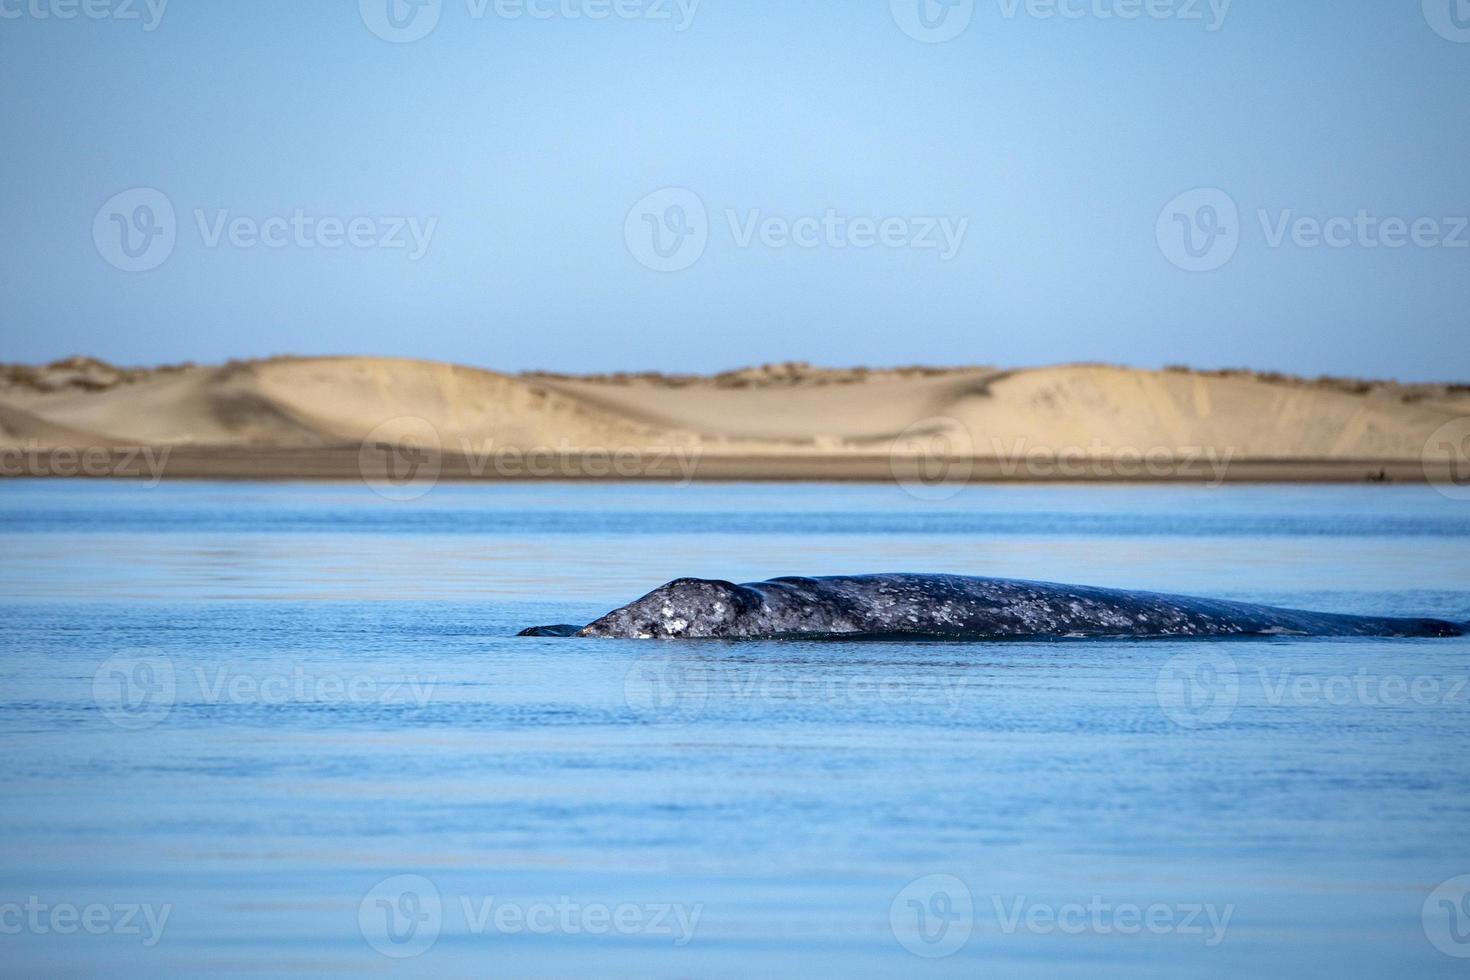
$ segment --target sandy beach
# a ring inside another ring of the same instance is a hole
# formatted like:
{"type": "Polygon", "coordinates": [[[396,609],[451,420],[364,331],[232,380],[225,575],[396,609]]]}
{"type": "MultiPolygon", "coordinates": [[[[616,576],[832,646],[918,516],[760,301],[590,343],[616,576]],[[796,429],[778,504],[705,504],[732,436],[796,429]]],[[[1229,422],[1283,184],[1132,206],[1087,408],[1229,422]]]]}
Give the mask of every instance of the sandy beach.
{"type": "Polygon", "coordinates": [[[444,363],[364,357],[278,359],[126,370],[87,358],[0,368],[0,472],[7,476],[131,476],[147,478],[389,479],[427,464],[438,478],[453,480],[601,479],[914,481],[919,484],[998,481],[1413,482],[1446,477],[1454,460],[1436,436],[1470,413],[1470,386],[1301,378],[1241,371],[1140,370],[1094,364],[1012,370],[993,368],[821,369],[802,364],[773,365],[712,375],[503,373],[444,363]]]}

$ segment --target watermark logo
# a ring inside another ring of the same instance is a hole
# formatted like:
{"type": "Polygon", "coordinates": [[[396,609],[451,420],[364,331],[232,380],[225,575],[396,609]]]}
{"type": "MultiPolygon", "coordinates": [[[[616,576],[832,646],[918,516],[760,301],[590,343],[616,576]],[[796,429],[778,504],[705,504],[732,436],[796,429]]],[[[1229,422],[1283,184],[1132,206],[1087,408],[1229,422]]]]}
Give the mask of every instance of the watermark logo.
{"type": "Polygon", "coordinates": [[[287,670],[263,670],[249,661],[201,664],[179,669],[166,657],[119,653],[102,664],[93,676],[94,701],[108,720],[122,728],[133,730],[151,727],[163,721],[177,704],[264,706],[295,703],[395,705],[422,708],[431,702],[438,677],[418,674],[385,675],[316,670],[297,662],[287,670]]]}
{"type": "Polygon", "coordinates": [[[929,874],[908,884],[894,898],[890,907],[890,928],[896,940],[907,951],[922,958],[936,959],[950,956],[962,949],[970,938],[974,927],[974,906],[971,892],[962,880],[950,874],[929,874]]]}
{"type": "Polygon", "coordinates": [[[412,501],[427,494],[442,478],[446,461],[452,462],[456,475],[474,479],[576,479],[580,478],[657,479],[685,488],[694,481],[703,452],[702,445],[636,445],[604,446],[575,444],[564,438],[556,445],[497,445],[493,436],[477,439],[461,434],[455,446],[446,446],[433,423],[419,417],[397,417],[377,426],[359,446],[358,469],[361,480],[381,496],[398,501],[412,501]]]}
{"type": "Polygon", "coordinates": [[[93,225],[93,240],[99,254],[109,264],[124,272],[145,272],[158,267],[170,256],[176,244],[177,224],[174,208],[168,197],[159,190],[149,187],[138,187],[120,192],[107,200],[96,213],[93,225]]]}
{"type": "Polygon", "coordinates": [[[140,730],[156,726],[171,713],[177,694],[174,665],[168,657],[148,656],[130,652],[120,652],[105,660],[95,672],[92,686],[94,702],[111,723],[125,730],[140,730]]]}
{"type": "Polygon", "coordinates": [[[1156,698],[1164,714],[1177,725],[1184,728],[1200,728],[1220,724],[1231,718],[1239,701],[1240,681],[1238,668],[1233,656],[1219,651],[1185,653],[1172,657],[1160,670],[1156,679],[1156,698]]]}
{"type": "Polygon", "coordinates": [[[677,655],[659,653],[643,656],[625,674],[624,694],[627,705],[644,720],[688,722],[702,715],[712,700],[730,712],[749,706],[840,705],[858,709],[871,705],[913,705],[952,717],[960,712],[973,693],[970,679],[962,675],[927,671],[917,674],[898,672],[879,675],[829,671],[820,676],[786,670],[777,665],[679,660],[677,655]]]}
{"type": "Polygon", "coordinates": [[[890,0],[890,11],[895,22],[901,30],[911,38],[924,43],[937,44],[953,40],[968,29],[974,14],[975,0],[890,0]]]}
{"type": "MultiPolygon", "coordinates": [[[[1255,216],[1263,246],[1272,249],[1294,248],[1304,250],[1398,250],[1406,248],[1459,250],[1470,249],[1470,216],[1381,216],[1361,207],[1353,213],[1321,216],[1298,213],[1295,209],[1256,208],[1255,216]]],[[[1188,272],[1212,272],[1224,266],[1234,257],[1244,240],[1241,214],[1235,200],[1219,189],[1203,188],[1181,194],[1162,209],[1155,230],[1160,251],[1174,265],[1188,272]]]]}
{"type": "Polygon", "coordinates": [[[400,417],[387,421],[373,429],[361,444],[358,457],[358,467],[361,478],[378,495],[390,500],[404,502],[417,499],[430,492],[437,483],[441,474],[443,455],[442,441],[436,427],[426,420],[418,417],[400,417]]]}
{"type": "MultiPolygon", "coordinates": [[[[342,249],[400,251],[411,261],[419,261],[429,253],[439,218],[410,215],[315,215],[298,206],[289,212],[262,217],[238,214],[230,209],[192,209],[192,226],[204,248],[334,250],[342,249]]],[[[104,261],[125,272],[145,272],[158,267],[173,253],[180,231],[174,207],[167,195],[154,188],[133,188],[113,196],[98,210],[93,223],[93,242],[104,261]]]]}
{"type": "Polygon", "coordinates": [[[1421,461],[1426,479],[1441,494],[1455,500],[1470,500],[1470,417],[1460,417],[1443,424],[1431,434],[1421,453],[1421,461]]]}
{"type": "Polygon", "coordinates": [[[1199,188],[1180,194],[1168,203],[1159,214],[1156,226],[1156,240],[1161,253],[1178,268],[1192,272],[1207,272],[1219,269],[1229,263],[1236,253],[1240,242],[1240,220],[1238,206],[1229,195],[1217,188],[1199,188]]]}
{"type": "Polygon", "coordinates": [[[968,427],[956,418],[939,416],[919,420],[906,428],[894,441],[889,452],[890,471],[898,484],[911,496],[924,501],[940,501],[954,497],[967,485],[973,473],[975,446],[968,427]]]}
{"type": "Polygon", "coordinates": [[[703,256],[709,240],[709,219],[703,200],[690,189],[670,187],[653,192],[636,203],[625,218],[624,237],[628,250],[639,263],[652,270],[662,272],[677,272],[691,267],[703,256]]]}
{"type": "Polygon", "coordinates": [[[667,723],[680,723],[692,721],[703,714],[709,695],[708,671],[702,664],[690,662],[669,654],[656,653],[641,656],[629,667],[624,678],[624,699],[629,708],[645,721],[667,723]]]}
{"type": "Polygon", "coordinates": [[[1423,13],[1428,23],[1435,32],[1447,40],[1458,43],[1470,43],[1470,0],[1423,0],[1423,13]]]}
{"type": "Polygon", "coordinates": [[[442,0],[359,0],[359,12],[364,23],[372,33],[383,40],[393,43],[408,43],[420,40],[432,32],[438,24],[442,11],[442,0]]]}
{"type": "Polygon", "coordinates": [[[1422,924],[1426,937],[1435,948],[1447,956],[1458,958],[1470,958],[1470,873],[1449,879],[1437,886],[1426,899],[1422,908],[1422,924]]]}
{"type": "Polygon", "coordinates": [[[438,939],[443,923],[443,911],[440,893],[433,882],[421,875],[403,874],[385,879],[372,888],[361,900],[358,915],[359,929],[366,942],[379,953],[387,957],[398,959],[415,957],[429,950],[438,939]]]}

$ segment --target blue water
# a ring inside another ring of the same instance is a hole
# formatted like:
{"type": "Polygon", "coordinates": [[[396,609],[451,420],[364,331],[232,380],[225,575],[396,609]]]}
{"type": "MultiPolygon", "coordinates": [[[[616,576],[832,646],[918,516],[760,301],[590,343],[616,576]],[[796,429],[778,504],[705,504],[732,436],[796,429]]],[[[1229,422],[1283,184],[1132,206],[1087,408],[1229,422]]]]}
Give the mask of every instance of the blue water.
{"type": "Polygon", "coordinates": [[[512,638],[524,625],[584,621],[679,574],[750,580],[778,575],[930,569],[1189,592],[1341,611],[1428,614],[1470,621],[1470,508],[1423,488],[976,488],[937,504],[886,486],[440,486],[416,502],[389,502],[358,485],[0,482],[0,786],[0,969],[9,974],[396,973],[437,976],[898,976],[1465,976],[1470,950],[1470,640],[1360,640],[955,644],[650,644],[512,638]]]}

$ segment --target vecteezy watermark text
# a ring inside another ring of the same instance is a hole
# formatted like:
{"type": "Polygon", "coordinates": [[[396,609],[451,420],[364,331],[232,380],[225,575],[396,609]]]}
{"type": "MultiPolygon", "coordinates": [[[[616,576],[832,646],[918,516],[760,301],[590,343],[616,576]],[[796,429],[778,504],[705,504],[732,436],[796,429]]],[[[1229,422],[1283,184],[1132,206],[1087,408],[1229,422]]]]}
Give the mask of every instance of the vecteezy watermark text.
{"type": "Polygon", "coordinates": [[[455,902],[446,903],[434,881],[418,874],[399,874],[383,880],[368,891],[359,904],[358,921],[361,934],[370,947],[385,956],[398,959],[420,955],[432,947],[445,927],[473,936],[529,935],[654,937],[666,940],[676,947],[685,947],[693,940],[704,910],[703,903],[590,901],[563,894],[548,900],[511,899],[492,895],[460,895],[455,902]],[[446,922],[456,912],[458,920],[446,922]]]}
{"type": "Polygon", "coordinates": [[[692,26],[702,0],[466,0],[466,7],[471,19],[481,19],[490,16],[506,20],[582,20],[595,21],[608,20],[665,22],[671,24],[675,32],[683,33],[692,26]]]}
{"type": "Polygon", "coordinates": [[[598,478],[621,479],[672,479],[678,487],[688,486],[693,480],[704,448],[696,444],[676,446],[602,446],[576,445],[563,438],[557,445],[502,446],[492,437],[476,439],[461,436],[453,448],[447,447],[436,426],[421,417],[399,417],[376,426],[360,444],[357,469],[364,482],[380,496],[406,502],[428,494],[444,475],[446,457],[453,457],[458,475],[473,479],[555,479],[598,478]]]}
{"type": "Polygon", "coordinates": [[[1261,666],[1252,671],[1243,671],[1233,656],[1217,649],[1175,655],[1160,670],[1156,679],[1156,697],[1164,715],[1182,728],[1203,728],[1223,724],[1233,718],[1242,700],[1266,709],[1288,708],[1367,708],[1440,707],[1470,704],[1470,674],[1407,674],[1377,671],[1364,667],[1350,673],[1320,674],[1261,666]]]}
{"type": "Polygon", "coordinates": [[[46,447],[31,443],[18,446],[0,446],[0,477],[112,477],[141,475],[140,469],[147,474],[145,485],[153,488],[161,481],[172,447],[139,446],[135,447],[46,447]]]}
{"type": "Polygon", "coordinates": [[[97,935],[136,936],[143,947],[150,948],[156,946],[162,938],[173,908],[172,904],[90,902],[83,904],[68,902],[48,902],[35,894],[22,901],[0,902],[0,935],[16,935],[21,934],[70,936],[82,933],[97,935]]]}
{"type": "Polygon", "coordinates": [[[1014,933],[1110,936],[1173,935],[1199,937],[1205,946],[1212,948],[1222,944],[1235,909],[1234,904],[1153,902],[1146,905],[1130,902],[1115,902],[1094,894],[1085,902],[1078,901],[1055,903],[1033,901],[1024,896],[992,896],[992,905],[1002,932],[1009,935],[1014,933]]]}
{"type": "Polygon", "coordinates": [[[1357,248],[1368,249],[1434,248],[1463,249],[1470,248],[1470,217],[1420,217],[1416,218],[1380,217],[1360,208],[1353,216],[1318,217],[1298,215],[1290,208],[1273,212],[1259,208],[1257,215],[1268,248],[1282,248],[1288,241],[1295,247],[1307,249],[1323,247],[1335,249],[1357,248]]]}
{"type": "Polygon", "coordinates": [[[895,480],[908,494],[922,500],[939,501],[958,495],[971,480],[979,463],[985,463],[1000,478],[1012,480],[1097,480],[1101,481],[1168,480],[1200,481],[1212,488],[1222,485],[1236,454],[1234,447],[1196,446],[1135,446],[1110,444],[1095,436],[1088,445],[1033,445],[1024,436],[1007,441],[995,436],[990,439],[987,455],[980,452],[967,424],[953,417],[937,416],[916,421],[896,437],[889,450],[889,466],[895,480]]]}
{"type": "MultiPolygon", "coordinates": [[[[999,13],[1006,22],[1024,18],[1041,21],[1171,21],[1200,24],[1210,34],[1224,27],[1233,0],[994,0],[999,13]]],[[[890,0],[890,12],[895,22],[904,33],[921,42],[936,44],[954,40],[971,26],[977,7],[977,0],[890,0]]]]}
{"type": "MultiPolygon", "coordinates": [[[[675,32],[683,33],[692,26],[701,0],[464,0],[464,13],[470,21],[480,21],[492,18],[505,21],[536,21],[595,22],[611,20],[670,24],[675,32]]],[[[398,44],[415,42],[429,36],[439,24],[446,6],[444,0],[359,0],[359,11],[363,22],[370,32],[383,40],[398,44]]]]}
{"type": "Polygon", "coordinates": [[[166,719],[180,702],[202,705],[271,705],[309,703],[395,705],[423,708],[431,701],[437,677],[404,673],[385,675],[312,668],[298,662],[285,671],[268,665],[240,662],[193,665],[188,671],[177,669],[171,657],[145,651],[124,651],[107,658],[94,673],[92,689],[94,701],[104,718],[127,731],[154,727],[166,719]]]}
{"type": "Polygon", "coordinates": [[[1001,473],[1008,478],[1125,480],[1144,479],[1199,478],[1210,488],[1222,486],[1235,455],[1234,447],[1194,446],[1154,446],[1145,448],[1107,444],[1099,438],[1092,439],[1088,446],[1031,446],[1022,436],[1007,443],[992,437],[991,448],[1001,473]]]}
{"type": "Polygon", "coordinates": [[[266,217],[236,216],[227,209],[192,212],[204,247],[217,249],[222,243],[238,248],[336,248],[407,250],[408,260],[417,261],[427,254],[439,220],[435,217],[421,219],[416,216],[358,216],[346,219],[330,216],[316,217],[297,207],[291,214],[266,217]]]}
{"type": "Polygon", "coordinates": [[[125,23],[138,22],[145,34],[156,30],[161,23],[170,0],[0,0],[0,20],[12,20],[29,19],[39,21],[55,20],[68,21],[80,18],[96,21],[109,20],[125,23]]]}
{"type": "Polygon", "coordinates": [[[927,216],[874,218],[844,215],[829,207],[819,215],[791,217],[764,215],[760,209],[725,209],[724,215],[737,248],[748,248],[757,243],[768,250],[792,246],[803,249],[867,249],[877,247],[895,249],[938,250],[940,260],[947,261],[954,258],[962,245],[969,223],[967,217],[927,216]]]}
{"type": "Polygon", "coordinates": [[[1022,15],[1039,20],[1109,20],[1132,21],[1142,20],[1191,22],[1201,24],[1205,31],[1213,33],[1223,28],[1234,0],[996,0],[1002,15],[1007,20],[1013,20],[1022,15]]]}
{"type": "MultiPolygon", "coordinates": [[[[239,214],[230,208],[193,209],[192,224],[202,248],[340,250],[403,252],[410,261],[418,261],[429,253],[439,218],[410,215],[322,215],[297,207],[285,213],[261,216],[239,214]]],[[[173,201],[157,188],[141,187],[123,191],[104,202],[93,219],[93,242],[100,256],[111,266],[127,272],[145,272],[161,266],[175,250],[180,231],[173,201]]]]}
{"type": "MultiPolygon", "coordinates": [[[[1205,947],[1218,947],[1225,939],[1236,906],[1202,902],[1147,902],[1120,901],[1096,894],[1083,899],[1057,902],[1035,900],[1024,895],[991,894],[988,908],[1001,935],[1134,936],[1140,935],[1197,937],[1205,947]]],[[[929,874],[912,881],[899,891],[890,904],[890,928],[899,945],[914,955],[932,959],[953,955],[968,943],[976,925],[979,909],[966,882],[951,874],[929,874]]]]}
{"type": "MultiPolygon", "coordinates": [[[[771,250],[912,250],[937,253],[938,260],[950,261],[961,251],[969,226],[969,217],[936,215],[880,216],[856,214],[830,207],[809,214],[771,215],[758,208],[725,208],[721,213],[731,246],[741,250],[759,247],[771,250]]],[[[711,238],[711,221],[703,198],[687,188],[668,187],[644,196],[629,210],[624,223],[624,241],[631,255],[643,266],[659,272],[677,272],[693,266],[704,254],[711,238]]]]}
{"type": "MultiPolygon", "coordinates": [[[[1260,241],[1269,249],[1335,250],[1470,249],[1470,216],[1382,216],[1360,207],[1351,214],[1327,215],[1304,215],[1291,208],[1273,209],[1257,208],[1254,215],[1260,229],[1260,241]]],[[[1220,188],[1198,188],[1176,196],[1160,212],[1156,225],[1156,240],[1161,253],[1175,266],[1189,272],[1212,272],[1229,264],[1246,241],[1245,226],[1237,202],[1220,188]]]]}
{"type": "Polygon", "coordinates": [[[841,705],[852,709],[870,705],[923,707],[937,716],[958,714],[973,691],[973,681],[961,675],[929,670],[917,673],[897,671],[881,675],[832,672],[817,676],[766,666],[738,663],[719,664],[692,660],[679,654],[660,651],[639,657],[624,674],[624,699],[629,708],[646,721],[688,723],[702,716],[712,699],[726,711],[749,705],[786,707],[796,704],[841,705]]]}

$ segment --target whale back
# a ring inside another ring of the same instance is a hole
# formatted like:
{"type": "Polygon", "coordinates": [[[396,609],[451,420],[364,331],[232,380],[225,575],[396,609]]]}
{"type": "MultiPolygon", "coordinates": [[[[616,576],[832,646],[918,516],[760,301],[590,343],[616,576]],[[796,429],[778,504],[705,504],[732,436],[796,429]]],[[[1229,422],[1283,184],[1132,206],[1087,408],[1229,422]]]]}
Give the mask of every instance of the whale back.
{"type": "MultiPolygon", "coordinates": [[[[1256,635],[1423,637],[1466,635],[1465,625],[1431,618],[1376,617],[1312,612],[1216,599],[1017,580],[926,574],[884,574],[811,578],[788,577],[741,585],[722,580],[679,578],[575,631],[577,636],[652,639],[858,638],[907,636],[952,639],[994,639],[1038,637],[1222,637],[1256,635]]],[[[524,635],[569,635],[572,627],[539,627],[524,635]]]]}

